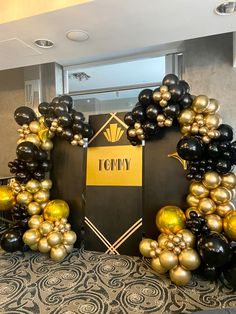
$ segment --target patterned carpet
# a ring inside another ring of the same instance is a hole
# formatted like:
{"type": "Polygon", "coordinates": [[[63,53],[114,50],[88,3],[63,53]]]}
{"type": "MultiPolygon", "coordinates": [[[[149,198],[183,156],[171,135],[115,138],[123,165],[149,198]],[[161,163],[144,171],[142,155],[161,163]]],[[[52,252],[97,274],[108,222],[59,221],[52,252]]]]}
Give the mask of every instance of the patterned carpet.
{"type": "Polygon", "coordinates": [[[112,314],[147,313],[189,313],[205,309],[236,307],[236,294],[219,284],[211,283],[195,277],[191,284],[185,287],[178,288],[165,277],[156,275],[150,268],[147,260],[134,257],[107,255],[96,252],[91,252],[75,249],[62,263],[55,263],[48,259],[46,255],[31,252],[22,253],[18,252],[13,254],[0,252],[0,313],[18,314],[29,313],[68,314],[81,313],[85,314],[106,313],[112,314]]]}

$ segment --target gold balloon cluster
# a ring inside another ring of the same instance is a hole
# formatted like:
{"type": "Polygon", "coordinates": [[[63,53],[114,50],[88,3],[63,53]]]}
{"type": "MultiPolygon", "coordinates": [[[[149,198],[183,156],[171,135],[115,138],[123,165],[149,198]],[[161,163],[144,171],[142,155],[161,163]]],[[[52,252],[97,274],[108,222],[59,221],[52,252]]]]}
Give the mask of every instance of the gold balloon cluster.
{"type": "Polygon", "coordinates": [[[211,139],[215,139],[219,137],[221,133],[217,129],[221,123],[221,117],[216,113],[219,109],[219,103],[214,99],[208,99],[208,97],[204,95],[200,95],[195,97],[192,104],[191,108],[187,108],[181,111],[180,116],[179,114],[178,120],[181,126],[181,133],[185,135],[189,135],[189,134],[202,136],[203,143],[210,143],[211,139]]]}
{"type": "Polygon", "coordinates": [[[192,210],[196,211],[200,215],[204,216],[206,220],[207,225],[211,230],[216,232],[221,233],[224,226],[224,231],[230,240],[236,239],[236,229],[232,230],[232,223],[235,228],[236,226],[236,222],[234,214],[235,206],[231,201],[235,195],[236,182],[236,178],[235,174],[231,172],[224,175],[220,175],[216,172],[210,171],[206,172],[201,182],[192,182],[189,189],[190,193],[187,197],[187,204],[192,207],[187,210],[187,213],[192,210]]]}
{"type": "Polygon", "coordinates": [[[140,123],[136,122],[134,125],[134,128],[130,129],[129,129],[128,133],[129,137],[133,138],[137,137],[140,140],[144,140],[145,138],[144,131],[140,123]]]}
{"type": "Polygon", "coordinates": [[[173,123],[173,119],[172,118],[168,118],[163,114],[158,114],[156,120],[157,118],[157,125],[160,127],[171,127],[173,123]]]}
{"type": "Polygon", "coordinates": [[[167,106],[168,102],[171,98],[171,93],[169,91],[168,86],[164,85],[162,85],[159,90],[160,91],[154,91],[153,96],[153,101],[156,103],[160,104],[161,107],[163,107],[167,106]]]}
{"type": "Polygon", "coordinates": [[[51,258],[56,261],[61,261],[73,248],[73,246],[76,241],[77,237],[75,232],[71,230],[71,225],[68,223],[67,218],[69,214],[69,208],[66,202],[62,200],[53,200],[48,203],[45,207],[43,211],[43,215],[34,214],[30,218],[28,222],[29,229],[24,233],[23,238],[24,243],[28,245],[32,250],[37,250],[43,253],[49,253],[51,258]]]}
{"type": "Polygon", "coordinates": [[[76,146],[82,146],[86,143],[85,142],[83,138],[82,135],[78,134],[75,134],[72,141],[71,140],[71,145],[76,146]]]}
{"type": "Polygon", "coordinates": [[[11,180],[10,178],[9,184],[8,184],[10,188],[11,188],[13,193],[15,196],[22,191],[26,190],[25,189],[25,185],[21,184],[14,178],[12,178],[11,180]]]}

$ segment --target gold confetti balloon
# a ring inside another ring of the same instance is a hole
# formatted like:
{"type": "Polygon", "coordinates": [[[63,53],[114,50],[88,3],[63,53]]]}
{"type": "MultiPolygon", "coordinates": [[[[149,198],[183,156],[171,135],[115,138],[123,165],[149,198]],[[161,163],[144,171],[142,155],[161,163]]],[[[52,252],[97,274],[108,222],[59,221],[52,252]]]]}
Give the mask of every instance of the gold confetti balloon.
{"type": "Polygon", "coordinates": [[[236,211],[234,210],[233,210],[226,215],[223,220],[223,225],[224,231],[227,237],[231,240],[236,241],[236,211]]]}
{"type": "Polygon", "coordinates": [[[201,260],[198,254],[195,250],[191,248],[187,248],[187,249],[182,250],[179,256],[179,262],[182,267],[187,270],[193,270],[197,269],[200,265],[201,264],[201,260]]]}
{"type": "Polygon", "coordinates": [[[231,199],[231,194],[229,190],[227,188],[223,187],[219,187],[211,191],[210,196],[211,194],[211,197],[216,204],[223,204],[229,202],[231,199]]]}
{"type": "Polygon", "coordinates": [[[157,256],[156,258],[152,258],[151,262],[151,266],[153,270],[160,274],[163,274],[167,272],[168,270],[161,265],[160,260],[157,256]]]}
{"type": "Polygon", "coordinates": [[[230,172],[231,173],[228,173],[222,176],[222,183],[223,187],[230,189],[234,189],[236,186],[236,175],[234,173],[230,172]]]}
{"type": "Polygon", "coordinates": [[[151,244],[153,240],[148,238],[146,238],[142,240],[139,244],[139,250],[141,254],[145,257],[151,257],[150,255],[151,249],[152,251],[151,244]]]}
{"type": "Polygon", "coordinates": [[[167,234],[176,233],[180,230],[185,228],[185,216],[182,210],[179,208],[175,206],[166,206],[161,208],[158,212],[156,216],[156,224],[158,229],[162,232],[167,234]]]}
{"type": "Polygon", "coordinates": [[[27,191],[23,191],[23,192],[18,193],[17,197],[16,200],[17,198],[17,203],[24,205],[28,205],[31,201],[32,203],[33,197],[33,195],[27,191]]]}
{"type": "Polygon", "coordinates": [[[51,246],[49,245],[46,237],[44,237],[40,239],[38,243],[38,250],[42,253],[47,253],[51,250],[51,246]]]}
{"type": "Polygon", "coordinates": [[[28,205],[27,211],[29,215],[37,215],[41,213],[41,207],[39,203],[35,202],[30,202],[28,205]]]}
{"type": "Polygon", "coordinates": [[[209,194],[209,190],[202,184],[198,182],[192,182],[190,186],[190,191],[195,197],[199,198],[203,198],[208,196],[209,194]]]}
{"type": "Polygon", "coordinates": [[[44,221],[40,224],[39,229],[40,233],[44,236],[48,235],[52,230],[53,230],[54,226],[53,222],[49,221],[45,220],[47,221],[44,221]]]}
{"type": "Polygon", "coordinates": [[[29,228],[34,229],[38,229],[41,224],[43,221],[43,217],[40,215],[34,215],[32,216],[31,216],[28,222],[28,224],[29,228]]]}
{"type": "Polygon", "coordinates": [[[23,236],[23,242],[28,245],[31,246],[35,244],[39,241],[41,237],[39,232],[38,229],[30,229],[26,231],[23,236]]]}
{"type": "Polygon", "coordinates": [[[66,257],[67,253],[66,248],[65,249],[64,245],[58,245],[54,247],[53,246],[50,252],[50,256],[52,260],[57,261],[57,262],[62,260],[66,257]]]}
{"type": "Polygon", "coordinates": [[[26,185],[26,187],[25,185],[27,191],[34,194],[35,193],[39,191],[40,187],[40,182],[34,179],[32,179],[28,181],[26,185]]]}
{"type": "Polygon", "coordinates": [[[207,226],[209,227],[211,231],[215,231],[216,232],[221,233],[223,226],[221,217],[215,214],[209,214],[211,215],[206,215],[205,218],[207,226]]]}
{"type": "Polygon", "coordinates": [[[34,200],[39,203],[43,203],[48,201],[50,196],[50,195],[48,190],[39,190],[38,192],[34,194],[34,200]]]}
{"type": "Polygon", "coordinates": [[[12,190],[9,186],[5,185],[1,185],[0,188],[0,211],[5,211],[10,210],[13,206],[15,202],[15,198],[12,190]]]}
{"type": "Polygon", "coordinates": [[[69,231],[65,231],[63,235],[63,244],[68,245],[73,245],[76,241],[77,237],[75,232],[71,230],[69,231]]]}
{"type": "Polygon", "coordinates": [[[63,218],[67,218],[69,215],[69,208],[68,204],[64,201],[59,199],[57,199],[49,202],[48,203],[45,207],[44,210],[44,218],[47,220],[54,221],[59,220],[63,218]]]}
{"type": "Polygon", "coordinates": [[[191,272],[188,270],[186,270],[180,266],[176,266],[175,268],[171,269],[169,273],[171,281],[175,284],[179,286],[183,286],[189,283],[191,279],[191,272]]]}
{"type": "Polygon", "coordinates": [[[172,269],[173,268],[178,265],[178,259],[177,255],[173,253],[174,252],[168,250],[163,250],[159,256],[160,263],[162,267],[168,270],[172,269]]]}
{"type": "Polygon", "coordinates": [[[221,183],[221,178],[218,173],[213,171],[208,171],[210,172],[206,172],[203,178],[203,181],[202,181],[204,185],[207,189],[214,189],[218,187],[221,183]]]}
{"type": "Polygon", "coordinates": [[[221,217],[223,217],[227,215],[231,210],[235,210],[235,205],[231,202],[227,202],[229,203],[222,204],[217,206],[216,213],[218,215],[221,217]]]}

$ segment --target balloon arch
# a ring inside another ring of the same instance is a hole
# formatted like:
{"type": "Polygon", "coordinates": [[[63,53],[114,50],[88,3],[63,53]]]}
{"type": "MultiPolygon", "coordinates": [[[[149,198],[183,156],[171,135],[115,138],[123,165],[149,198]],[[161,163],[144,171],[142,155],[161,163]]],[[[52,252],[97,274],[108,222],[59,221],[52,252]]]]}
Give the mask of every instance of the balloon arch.
{"type": "MultiPolygon", "coordinates": [[[[128,127],[127,136],[132,145],[140,145],[142,140],[148,140],[156,136],[161,127],[169,127],[178,123],[183,136],[177,144],[178,157],[185,161],[187,167],[186,178],[190,180],[189,193],[186,200],[188,207],[184,210],[170,204],[157,211],[156,222],[159,233],[157,240],[143,238],[139,247],[142,255],[151,259],[151,267],[158,273],[163,274],[168,272],[172,282],[178,285],[186,285],[191,279],[191,271],[200,269],[202,275],[212,281],[222,276],[236,289],[236,213],[234,205],[231,201],[235,196],[236,176],[231,170],[236,163],[236,141],[233,141],[233,130],[231,126],[221,123],[221,118],[218,113],[219,105],[217,101],[204,95],[195,96],[191,95],[188,83],[169,73],[164,78],[160,87],[154,90],[145,89],[139,94],[138,102],[131,112],[126,113],[124,120],[128,127]]],[[[50,190],[53,182],[44,176],[50,169],[49,151],[53,148],[52,138],[57,135],[77,146],[84,146],[84,138],[90,138],[93,134],[92,128],[85,120],[83,114],[72,109],[72,98],[66,95],[52,99],[51,103],[42,102],[37,109],[42,116],[37,117],[32,109],[24,106],[15,110],[15,120],[20,126],[16,152],[17,158],[8,165],[15,177],[7,186],[0,186],[0,211],[10,210],[15,224],[3,234],[0,247],[9,252],[28,248],[49,254],[53,260],[60,261],[71,251],[76,240],[76,236],[67,220],[70,209],[64,200],[50,200],[50,190]]]]}

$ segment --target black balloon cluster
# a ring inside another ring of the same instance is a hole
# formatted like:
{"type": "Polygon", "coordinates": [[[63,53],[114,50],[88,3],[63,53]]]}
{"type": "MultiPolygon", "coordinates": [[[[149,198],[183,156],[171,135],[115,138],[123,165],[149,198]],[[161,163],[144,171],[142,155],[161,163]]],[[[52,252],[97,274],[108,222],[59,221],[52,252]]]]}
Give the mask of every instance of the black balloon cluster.
{"type": "Polygon", "coordinates": [[[204,217],[198,216],[197,212],[193,211],[190,211],[189,215],[190,217],[186,222],[187,227],[192,233],[198,237],[202,235],[208,235],[210,232],[210,230],[206,223],[206,219],[205,221],[204,217]]]}
{"type": "Polygon", "coordinates": [[[28,229],[28,218],[30,217],[27,211],[27,210],[26,206],[19,204],[15,204],[11,211],[12,217],[16,226],[19,226],[19,228],[24,229],[28,229]]]}
{"type": "Polygon", "coordinates": [[[126,113],[124,120],[129,127],[127,130],[127,137],[133,146],[139,144],[142,140],[151,138],[157,134],[159,129],[163,127],[171,127],[182,109],[190,107],[192,103],[192,97],[189,93],[190,88],[187,82],[179,80],[177,76],[173,74],[169,74],[164,77],[161,86],[154,90],[149,89],[145,89],[141,91],[138,97],[138,102],[131,112],[126,113]]]}

